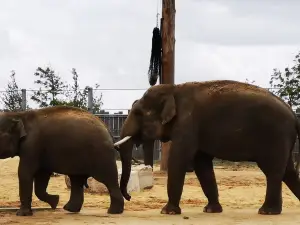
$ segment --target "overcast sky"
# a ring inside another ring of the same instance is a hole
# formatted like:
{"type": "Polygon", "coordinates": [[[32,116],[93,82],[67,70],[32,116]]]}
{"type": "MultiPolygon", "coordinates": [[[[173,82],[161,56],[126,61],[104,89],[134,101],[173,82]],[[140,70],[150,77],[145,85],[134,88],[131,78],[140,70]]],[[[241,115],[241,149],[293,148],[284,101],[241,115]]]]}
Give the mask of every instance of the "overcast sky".
{"type": "MultiPolygon", "coordinates": [[[[99,84],[101,88],[149,88],[147,73],[149,65],[151,46],[152,30],[156,24],[157,3],[161,4],[161,0],[31,0],[0,0],[0,89],[3,90],[8,81],[11,70],[15,70],[20,88],[34,89],[34,72],[37,67],[51,65],[67,83],[72,81],[71,67],[75,67],[79,73],[81,86],[99,84]]],[[[293,63],[294,56],[300,51],[300,31],[299,26],[300,16],[299,12],[300,1],[258,0],[176,0],[176,51],[175,82],[180,83],[188,81],[199,81],[215,79],[255,80],[258,85],[268,87],[273,68],[283,68],[293,63]]],[[[129,108],[134,100],[140,97],[144,91],[103,91],[104,108],[129,108]]]]}

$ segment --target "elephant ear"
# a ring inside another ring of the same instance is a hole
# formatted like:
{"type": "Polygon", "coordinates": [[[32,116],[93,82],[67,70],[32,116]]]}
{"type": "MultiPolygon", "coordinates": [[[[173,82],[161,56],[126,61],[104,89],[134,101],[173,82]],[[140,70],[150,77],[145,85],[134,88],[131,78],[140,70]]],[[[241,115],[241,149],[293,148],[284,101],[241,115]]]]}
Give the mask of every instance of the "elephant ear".
{"type": "Polygon", "coordinates": [[[164,125],[171,121],[176,114],[176,108],[175,99],[173,95],[169,95],[165,98],[164,102],[163,109],[161,113],[162,125],[164,125]]]}
{"type": "Polygon", "coordinates": [[[26,136],[27,135],[27,131],[26,133],[23,122],[21,119],[13,119],[12,121],[14,125],[13,126],[15,130],[17,130],[18,133],[19,131],[19,137],[21,138],[26,136]]]}

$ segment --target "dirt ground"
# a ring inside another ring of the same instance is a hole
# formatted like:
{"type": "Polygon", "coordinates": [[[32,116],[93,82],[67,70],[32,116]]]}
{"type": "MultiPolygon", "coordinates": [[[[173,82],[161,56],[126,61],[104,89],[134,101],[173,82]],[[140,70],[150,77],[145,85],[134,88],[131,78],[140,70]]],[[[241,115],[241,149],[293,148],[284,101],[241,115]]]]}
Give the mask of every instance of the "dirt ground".
{"type": "MultiPolygon", "coordinates": [[[[257,211],[263,202],[265,194],[265,178],[260,170],[253,166],[249,167],[233,166],[222,167],[218,166],[215,170],[219,189],[220,199],[224,212],[220,214],[211,214],[203,213],[202,210],[207,201],[201,189],[198,181],[194,173],[187,174],[181,201],[182,215],[161,215],[160,210],[167,201],[167,192],[166,187],[167,175],[159,171],[159,167],[155,167],[154,188],[138,193],[131,193],[132,197],[131,202],[125,201],[125,212],[121,215],[108,215],[106,211],[109,205],[109,196],[105,195],[93,194],[86,192],[84,206],[81,212],[77,214],[72,214],[61,209],[68,200],[70,192],[65,183],[64,176],[52,177],[47,191],[52,194],[59,194],[60,198],[59,209],[54,211],[50,210],[44,211],[34,211],[33,217],[19,217],[15,216],[15,211],[10,212],[6,211],[0,211],[0,224],[41,224],[45,225],[52,224],[149,224],[207,224],[211,225],[228,224],[250,225],[251,224],[300,224],[300,205],[298,200],[283,183],[283,214],[275,216],[268,216],[258,215],[257,211]]],[[[19,205],[17,172],[18,158],[16,158],[4,163],[0,169],[1,184],[0,187],[0,207],[18,207],[19,205]]],[[[33,194],[33,207],[48,207],[48,205],[40,201],[33,194]]]]}

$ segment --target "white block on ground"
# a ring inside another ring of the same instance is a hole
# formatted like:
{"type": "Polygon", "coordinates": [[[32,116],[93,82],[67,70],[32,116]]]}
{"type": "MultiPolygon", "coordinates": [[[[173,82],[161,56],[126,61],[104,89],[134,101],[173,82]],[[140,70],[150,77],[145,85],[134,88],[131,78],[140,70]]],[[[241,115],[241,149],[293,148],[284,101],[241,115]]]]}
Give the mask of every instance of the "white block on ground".
{"type": "Polygon", "coordinates": [[[153,186],[154,181],[152,167],[150,166],[145,166],[144,164],[136,166],[136,171],[137,169],[138,173],[140,188],[141,190],[146,189],[152,188],[153,186]]]}
{"type": "MultiPolygon", "coordinates": [[[[128,193],[135,192],[140,192],[141,189],[140,186],[138,172],[139,171],[133,170],[132,169],[130,176],[127,187],[127,191],[128,193]]],[[[122,170],[118,170],[118,175],[119,173],[118,179],[120,185],[120,182],[122,170]]]]}
{"type": "MultiPolygon", "coordinates": [[[[144,189],[149,189],[153,187],[153,172],[151,166],[146,166],[144,164],[140,165],[132,165],[132,168],[129,180],[127,187],[127,191],[128,193],[135,192],[139,192],[143,190],[144,189]]],[[[94,178],[90,177],[87,182],[89,186],[88,192],[97,193],[99,194],[108,193],[108,191],[105,185],[95,180],[94,178]]],[[[70,188],[70,181],[68,176],[65,176],[65,179],[67,187],[70,188]]],[[[121,173],[122,175],[122,168],[118,169],[118,180],[120,184],[121,173]]],[[[118,163],[118,167],[122,167],[119,165],[118,163]]]]}

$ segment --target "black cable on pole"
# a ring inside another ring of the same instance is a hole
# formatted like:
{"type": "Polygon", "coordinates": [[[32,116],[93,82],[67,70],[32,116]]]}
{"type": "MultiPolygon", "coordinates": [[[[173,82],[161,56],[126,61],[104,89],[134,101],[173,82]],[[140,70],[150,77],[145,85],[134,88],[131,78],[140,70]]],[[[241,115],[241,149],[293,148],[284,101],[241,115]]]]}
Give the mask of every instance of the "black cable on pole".
{"type": "MultiPolygon", "coordinates": [[[[162,51],[163,53],[162,42],[161,44],[161,54],[160,58],[159,73],[159,81],[161,85],[163,83],[162,78],[162,51]]],[[[163,24],[163,18],[161,18],[160,21],[160,30],[161,42],[162,40],[163,24]]]]}
{"type": "Polygon", "coordinates": [[[162,39],[160,30],[158,26],[158,11],[157,13],[157,22],[156,26],[153,30],[151,55],[150,60],[150,64],[148,72],[148,80],[150,85],[152,86],[156,84],[158,77],[160,77],[160,83],[161,81],[161,74],[162,54],[162,39]]]}

